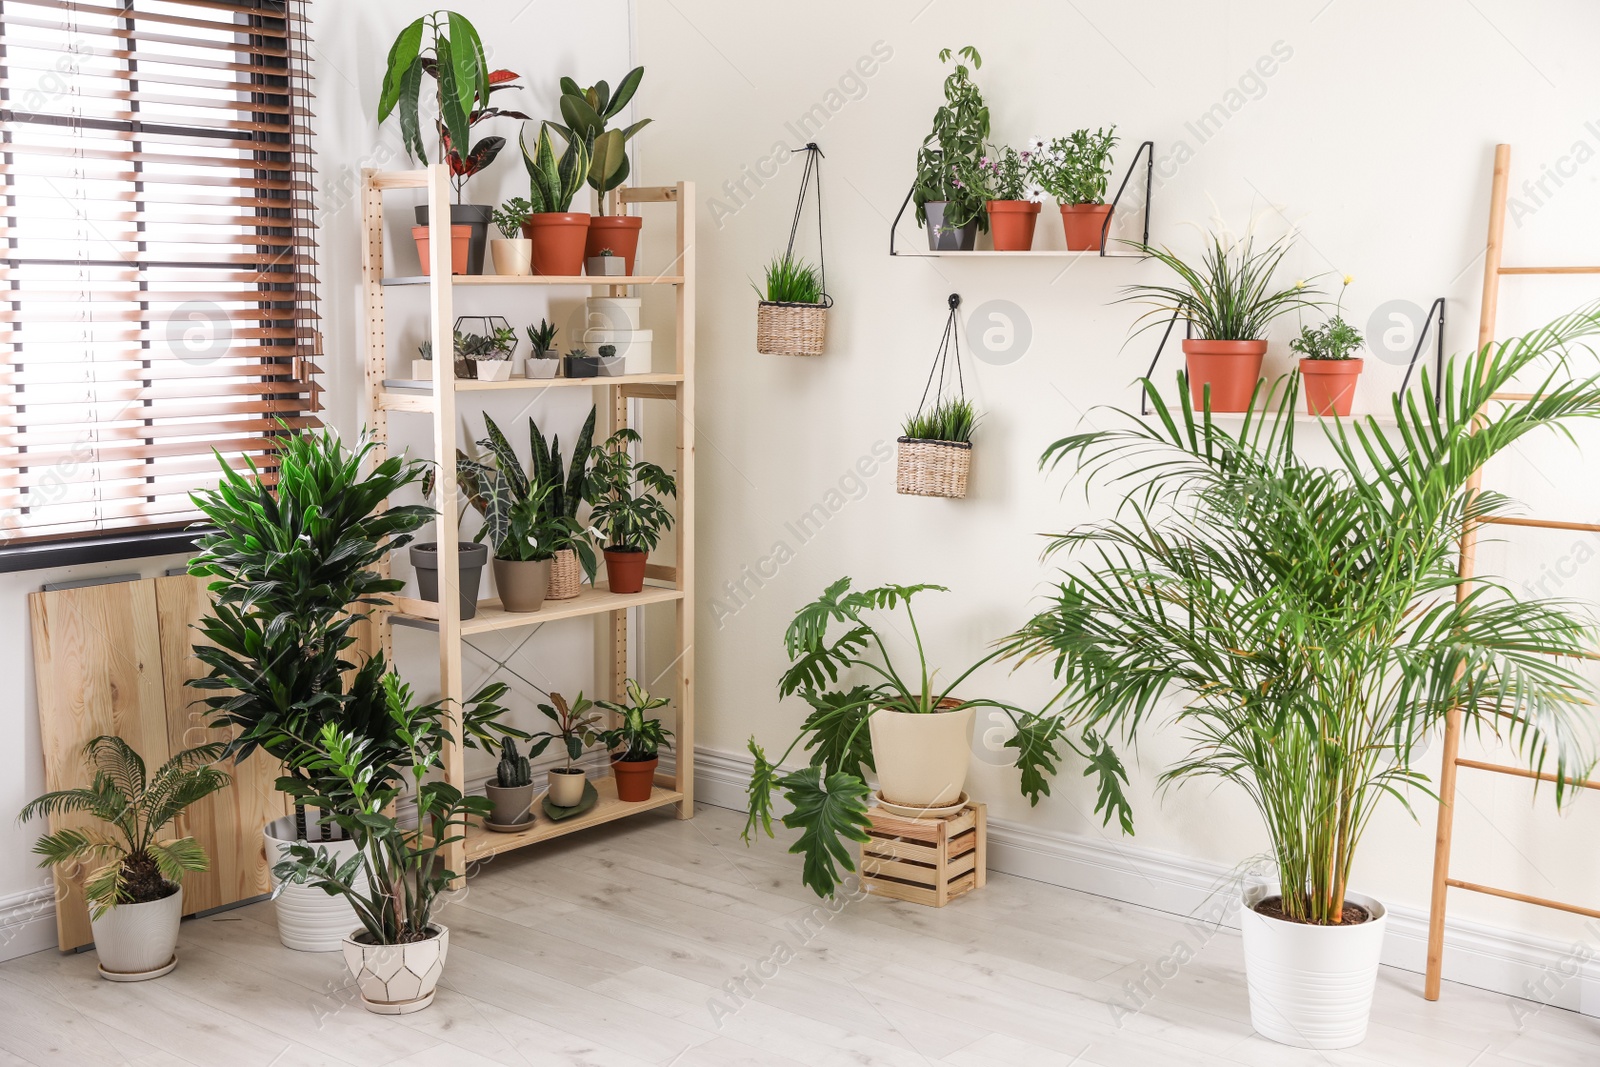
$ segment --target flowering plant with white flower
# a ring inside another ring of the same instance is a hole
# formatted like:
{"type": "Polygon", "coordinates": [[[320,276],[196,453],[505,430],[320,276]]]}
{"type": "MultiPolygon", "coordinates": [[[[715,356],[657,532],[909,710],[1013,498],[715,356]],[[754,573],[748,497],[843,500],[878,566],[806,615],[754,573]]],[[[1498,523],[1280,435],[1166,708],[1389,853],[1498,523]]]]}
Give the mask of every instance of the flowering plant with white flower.
{"type": "Polygon", "coordinates": [[[1039,185],[1062,205],[1103,204],[1111,172],[1111,151],[1117,143],[1114,126],[1108,129],[1098,129],[1092,133],[1086,129],[1078,130],[1066,137],[1057,137],[1047,143],[1040,138],[1032,139],[1034,176],[1039,185]]]}

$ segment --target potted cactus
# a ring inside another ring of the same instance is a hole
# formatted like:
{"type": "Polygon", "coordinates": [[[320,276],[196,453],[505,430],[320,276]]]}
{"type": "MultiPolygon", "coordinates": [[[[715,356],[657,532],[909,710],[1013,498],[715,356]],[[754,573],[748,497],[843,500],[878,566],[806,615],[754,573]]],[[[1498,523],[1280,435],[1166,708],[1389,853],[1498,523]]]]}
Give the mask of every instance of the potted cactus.
{"type": "Polygon", "coordinates": [[[551,768],[548,777],[548,802],[559,808],[574,808],[582,802],[587,782],[586,771],[575,764],[584,750],[598,739],[599,715],[593,711],[595,705],[580,692],[570,706],[559,692],[550,693],[551,704],[538,704],[539,710],[552,720],[552,729],[534,733],[529,755],[538,756],[553,742],[559,741],[566,760],[565,766],[551,768]]]}
{"type": "Polygon", "coordinates": [[[626,261],[620,257],[609,247],[603,247],[594,255],[586,257],[585,264],[587,274],[591,276],[612,277],[620,277],[626,274],[626,261]]]}
{"type": "Polygon", "coordinates": [[[531,212],[524,225],[524,232],[532,241],[532,268],[535,275],[570,277],[580,276],[591,217],[587,213],[571,211],[572,199],[585,181],[591,163],[588,147],[582,139],[571,139],[561,156],[556,156],[549,123],[543,123],[534,147],[531,151],[523,135],[520,141],[530,181],[531,212]]]}
{"type": "Polygon", "coordinates": [[[534,794],[529,756],[520,755],[514,738],[507,736],[501,742],[501,755],[497,765],[495,779],[484,787],[493,810],[484,820],[484,825],[489,829],[501,832],[510,832],[522,829],[534,818],[531,810],[534,794]]]}

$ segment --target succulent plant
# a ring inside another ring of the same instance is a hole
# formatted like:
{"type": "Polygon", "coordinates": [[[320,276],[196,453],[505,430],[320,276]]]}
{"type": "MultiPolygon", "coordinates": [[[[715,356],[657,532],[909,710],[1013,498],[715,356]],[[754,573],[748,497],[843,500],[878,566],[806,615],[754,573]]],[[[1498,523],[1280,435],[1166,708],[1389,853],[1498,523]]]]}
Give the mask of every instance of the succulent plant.
{"type": "Polygon", "coordinates": [[[530,761],[526,756],[519,756],[514,738],[507,736],[502,741],[501,750],[502,754],[497,767],[497,785],[502,788],[511,788],[530,785],[532,780],[530,761]]]}
{"type": "Polygon", "coordinates": [[[519,138],[530,180],[530,197],[532,214],[568,212],[574,196],[583,185],[589,172],[590,158],[588,145],[580,138],[570,139],[564,152],[557,158],[548,123],[542,123],[535,149],[530,151],[525,139],[525,131],[519,138]]]}
{"type": "Polygon", "coordinates": [[[598,351],[599,357],[603,359],[610,359],[616,357],[616,349],[614,344],[604,344],[599,346],[598,351]]]}
{"type": "Polygon", "coordinates": [[[534,354],[535,358],[549,358],[549,353],[559,329],[547,320],[542,318],[538,326],[529,325],[525,330],[534,354]]]}

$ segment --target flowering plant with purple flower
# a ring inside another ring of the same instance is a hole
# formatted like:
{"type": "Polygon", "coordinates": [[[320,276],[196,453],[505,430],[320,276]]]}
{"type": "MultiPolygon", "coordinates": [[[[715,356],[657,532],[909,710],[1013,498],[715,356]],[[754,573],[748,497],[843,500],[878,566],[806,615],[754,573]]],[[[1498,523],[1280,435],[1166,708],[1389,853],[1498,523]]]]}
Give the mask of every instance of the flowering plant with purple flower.
{"type": "Polygon", "coordinates": [[[962,177],[966,184],[985,200],[1041,202],[1045,193],[1033,174],[1033,151],[1025,149],[1020,151],[1010,146],[990,146],[990,151],[970,165],[962,177]]]}

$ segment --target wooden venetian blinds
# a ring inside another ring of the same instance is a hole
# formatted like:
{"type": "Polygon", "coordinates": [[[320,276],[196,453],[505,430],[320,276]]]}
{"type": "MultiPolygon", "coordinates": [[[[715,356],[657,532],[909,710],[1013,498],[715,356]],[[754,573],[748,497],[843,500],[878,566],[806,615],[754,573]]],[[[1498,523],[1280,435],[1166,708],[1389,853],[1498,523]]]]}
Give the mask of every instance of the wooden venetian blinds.
{"type": "Polygon", "coordinates": [[[315,425],[319,399],[313,362],[319,348],[305,0],[0,0],[0,190],[4,199],[0,306],[0,545],[182,525],[196,517],[187,494],[216,480],[215,447],[236,467],[246,454],[270,470],[273,439],[283,428],[315,425]]]}

